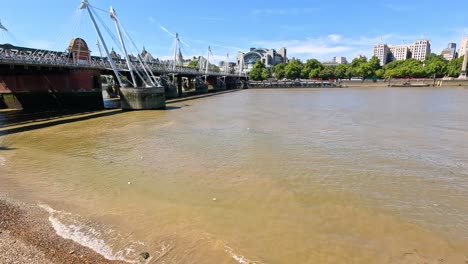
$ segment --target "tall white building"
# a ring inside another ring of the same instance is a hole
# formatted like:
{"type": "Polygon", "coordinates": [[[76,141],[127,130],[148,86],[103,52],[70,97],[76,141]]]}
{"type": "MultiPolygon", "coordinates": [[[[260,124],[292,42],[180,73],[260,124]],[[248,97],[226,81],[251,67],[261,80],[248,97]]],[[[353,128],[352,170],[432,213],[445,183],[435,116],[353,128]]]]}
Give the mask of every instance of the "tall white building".
{"type": "Polygon", "coordinates": [[[410,48],[406,45],[399,45],[397,46],[392,46],[390,47],[391,57],[391,61],[405,60],[411,57],[410,48]]]}
{"type": "Polygon", "coordinates": [[[338,56],[337,56],[333,58],[333,62],[337,64],[346,64],[348,63],[346,57],[338,56]]]}
{"type": "Polygon", "coordinates": [[[422,61],[424,61],[427,55],[431,53],[430,41],[426,39],[422,39],[420,40],[416,40],[416,42],[412,45],[410,47],[412,58],[422,61]]]}
{"type": "Polygon", "coordinates": [[[468,37],[464,37],[461,43],[458,56],[460,57],[465,55],[465,54],[468,49],[468,37]]]}
{"type": "Polygon", "coordinates": [[[378,58],[380,61],[380,65],[383,66],[386,64],[387,64],[390,51],[389,46],[388,48],[387,44],[376,44],[374,47],[374,56],[378,58]]]}
{"type": "MultiPolygon", "coordinates": [[[[421,40],[417,40],[414,44],[408,45],[402,45],[390,46],[386,44],[376,44],[374,47],[374,55],[379,59],[382,66],[392,61],[401,60],[405,60],[409,58],[413,58],[422,61],[424,61],[427,54],[431,53],[430,42],[431,41],[423,39],[421,40]]],[[[468,48],[468,44],[466,47],[468,48]]]]}

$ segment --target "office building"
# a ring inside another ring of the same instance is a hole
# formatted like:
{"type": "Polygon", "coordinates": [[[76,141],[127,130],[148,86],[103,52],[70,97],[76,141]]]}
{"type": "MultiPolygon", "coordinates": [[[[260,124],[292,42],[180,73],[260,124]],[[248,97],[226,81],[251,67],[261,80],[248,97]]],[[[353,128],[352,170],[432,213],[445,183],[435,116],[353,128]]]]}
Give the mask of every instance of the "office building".
{"type": "Polygon", "coordinates": [[[441,54],[445,59],[450,61],[451,60],[455,58],[457,58],[456,44],[454,43],[449,43],[446,49],[444,49],[441,53],[441,54]]]}

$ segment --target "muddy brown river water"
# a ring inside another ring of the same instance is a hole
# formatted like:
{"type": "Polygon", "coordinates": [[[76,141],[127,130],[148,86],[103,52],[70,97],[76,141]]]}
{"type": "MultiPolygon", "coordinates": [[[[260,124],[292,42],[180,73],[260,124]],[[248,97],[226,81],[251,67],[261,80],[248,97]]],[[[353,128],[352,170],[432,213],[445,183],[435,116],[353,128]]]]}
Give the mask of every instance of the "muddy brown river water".
{"type": "Polygon", "coordinates": [[[149,263],[443,263],[465,263],[468,259],[468,90],[455,88],[404,88],[354,89],[304,89],[246,90],[171,104],[167,111],[124,112],[18,130],[11,129],[6,118],[1,119],[3,132],[0,137],[0,191],[16,199],[39,205],[50,212],[49,220],[59,234],[92,248],[108,258],[144,264],[139,252],[148,251],[151,256],[149,263]]]}

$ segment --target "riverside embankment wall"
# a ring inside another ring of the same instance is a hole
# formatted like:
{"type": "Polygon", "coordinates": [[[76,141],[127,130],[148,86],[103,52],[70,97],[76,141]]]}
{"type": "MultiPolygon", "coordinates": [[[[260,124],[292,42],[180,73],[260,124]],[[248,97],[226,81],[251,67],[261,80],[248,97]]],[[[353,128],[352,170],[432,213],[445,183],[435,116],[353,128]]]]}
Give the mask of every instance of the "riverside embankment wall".
{"type": "Polygon", "coordinates": [[[422,87],[426,86],[431,87],[468,87],[468,80],[461,80],[453,79],[455,80],[431,79],[391,79],[390,81],[386,80],[380,80],[376,81],[368,80],[363,81],[357,80],[341,80],[340,83],[342,87],[407,87],[422,87]]]}

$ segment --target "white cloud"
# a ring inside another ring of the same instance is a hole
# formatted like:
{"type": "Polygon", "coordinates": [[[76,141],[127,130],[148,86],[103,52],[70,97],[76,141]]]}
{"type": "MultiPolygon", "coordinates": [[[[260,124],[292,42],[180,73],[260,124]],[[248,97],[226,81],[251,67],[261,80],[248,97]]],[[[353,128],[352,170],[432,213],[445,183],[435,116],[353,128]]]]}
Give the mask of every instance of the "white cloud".
{"type": "Polygon", "coordinates": [[[419,37],[399,34],[388,34],[381,36],[357,36],[349,37],[339,34],[334,33],[329,35],[312,38],[289,40],[281,40],[277,41],[265,40],[254,42],[254,45],[261,47],[274,48],[287,47],[288,57],[294,57],[304,59],[315,58],[324,61],[329,61],[335,56],[346,56],[348,60],[352,60],[358,54],[369,57],[373,55],[373,46],[378,43],[386,43],[394,45],[412,42],[419,37]]]}
{"type": "Polygon", "coordinates": [[[328,43],[322,41],[312,40],[290,40],[292,41],[265,42],[260,42],[256,43],[263,46],[268,45],[275,47],[286,47],[289,55],[292,56],[306,58],[315,58],[324,59],[330,56],[338,56],[338,55],[349,51],[354,48],[348,46],[342,45],[332,45],[328,43]]]}
{"type": "Polygon", "coordinates": [[[337,42],[341,40],[342,38],[342,36],[338,34],[331,34],[327,36],[329,37],[328,38],[333,42],[337,42]]]}
{"type": "Polygon", "coordinates": [[[150,16],[149,18],[148,16],[148,20],[152,23],[156,23],[157,22],[156,19],[150,16]]]}

